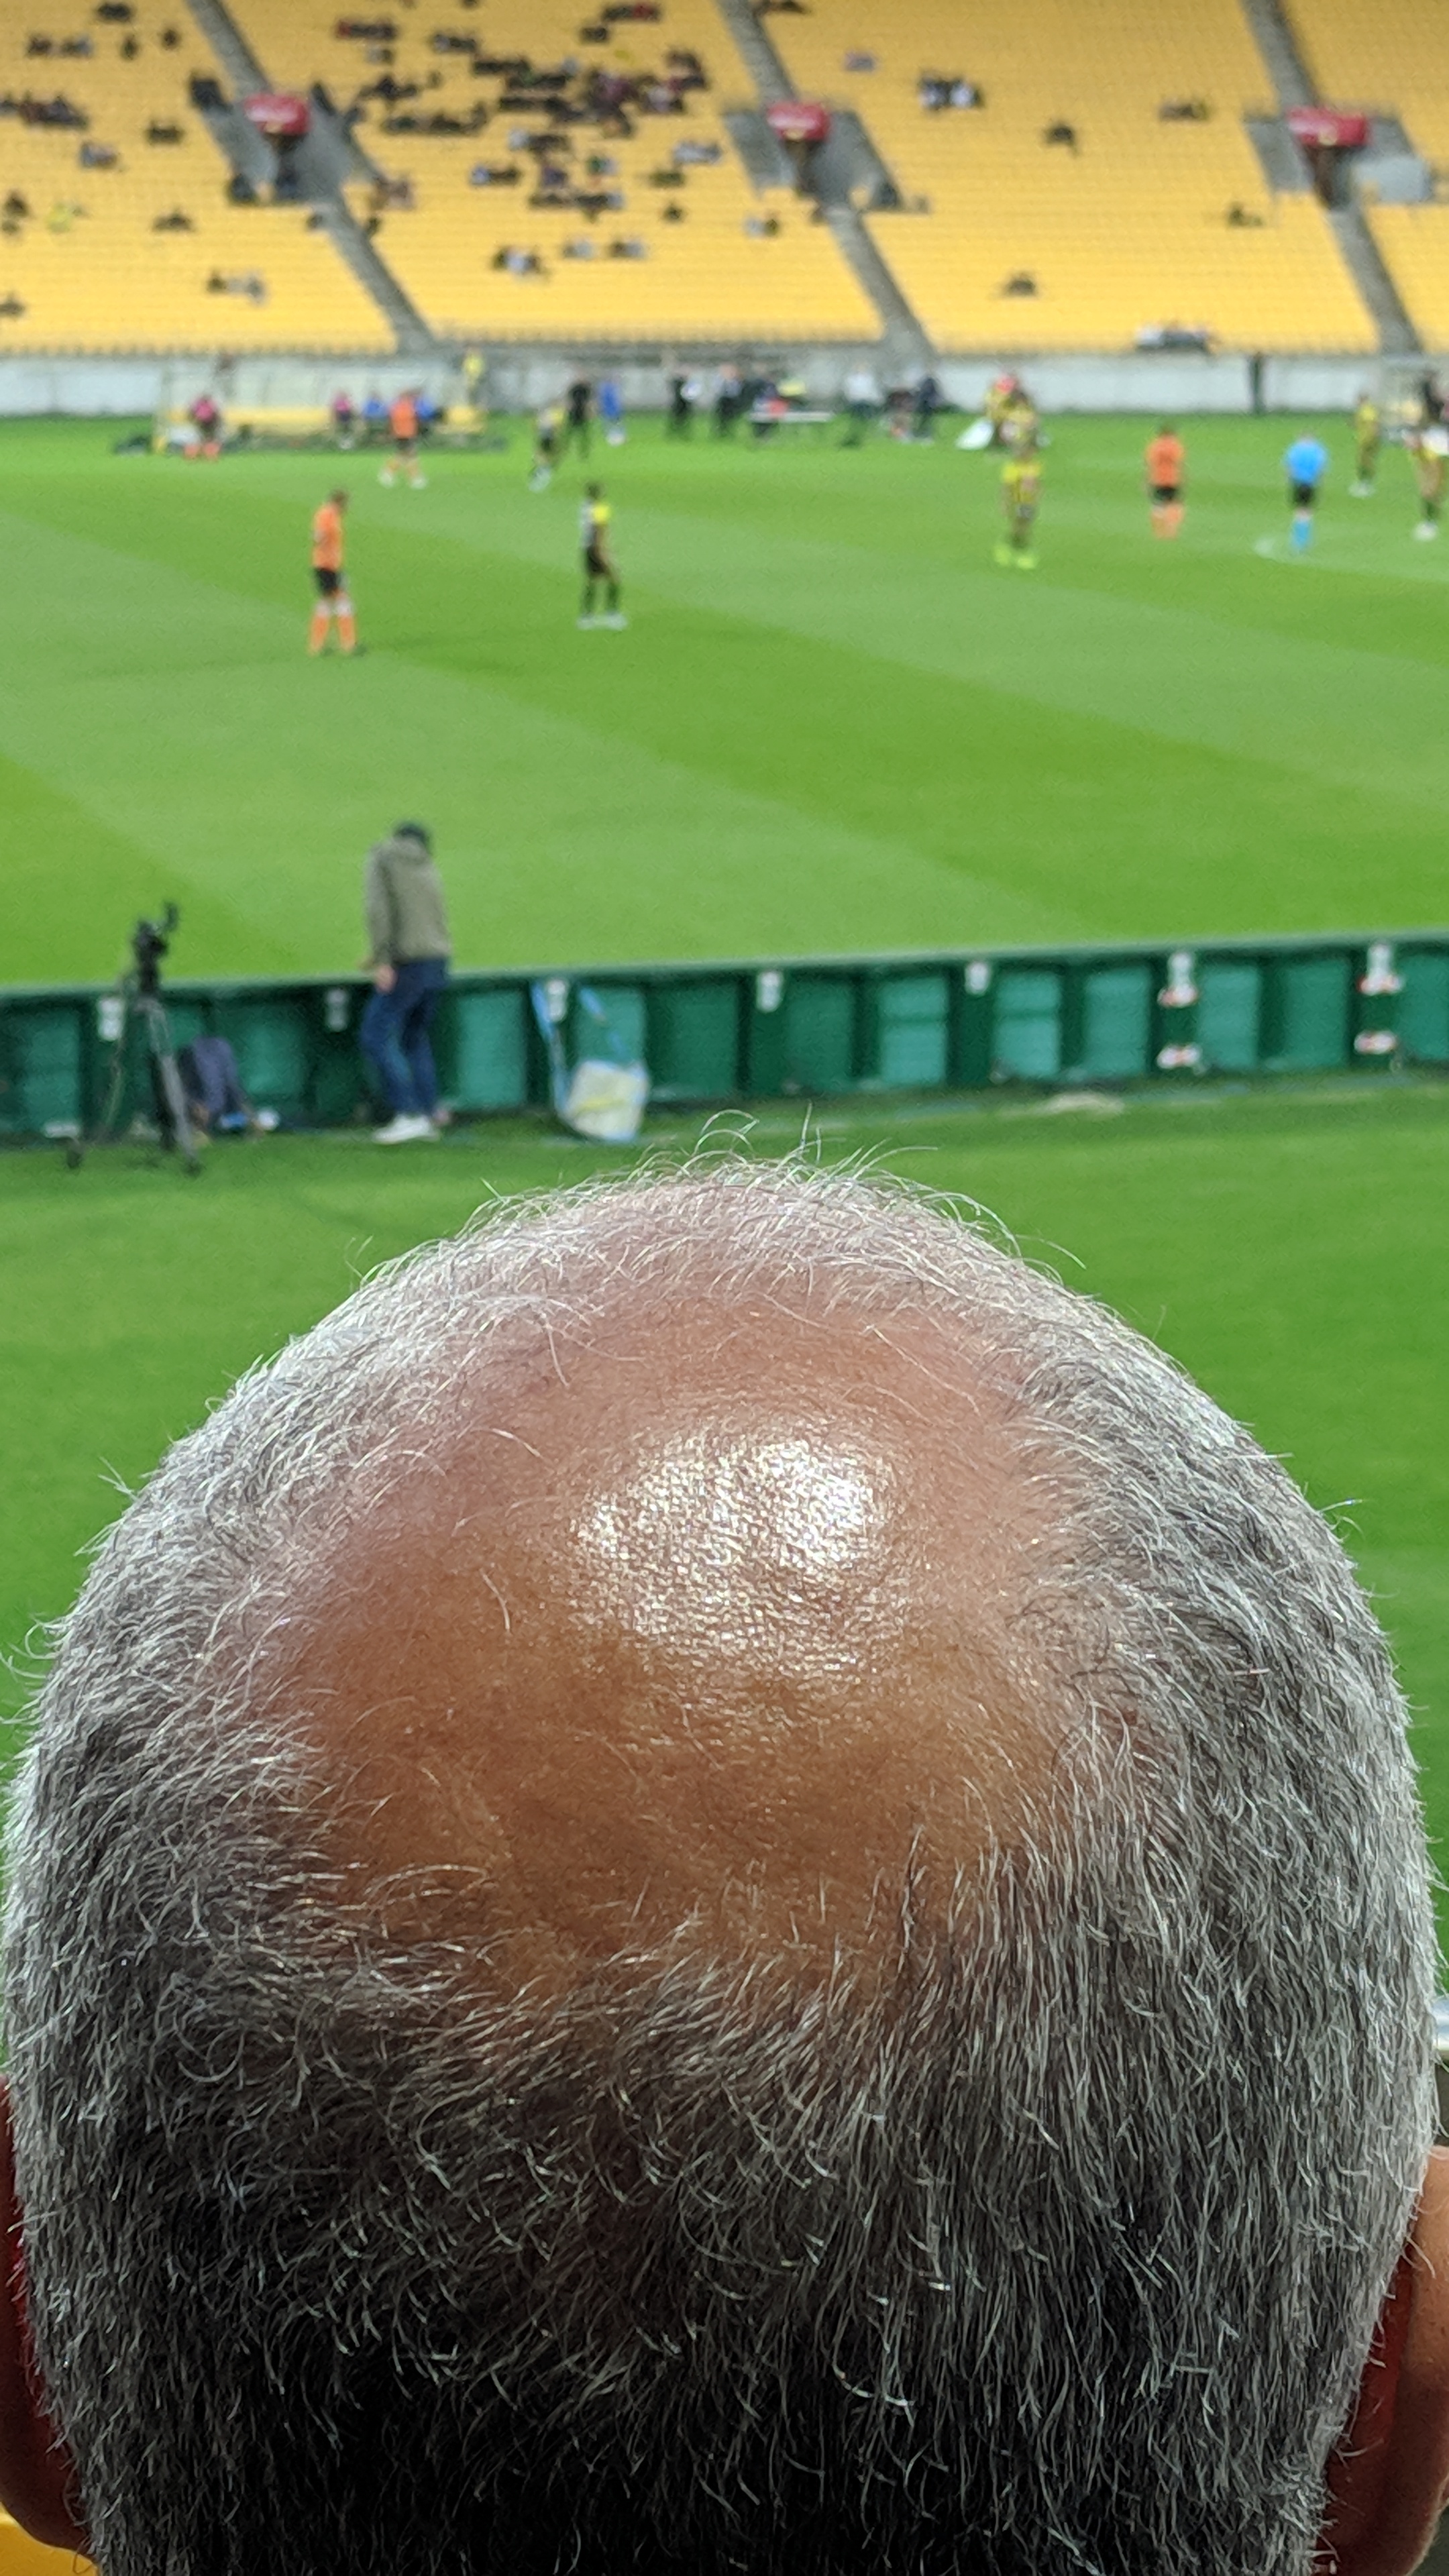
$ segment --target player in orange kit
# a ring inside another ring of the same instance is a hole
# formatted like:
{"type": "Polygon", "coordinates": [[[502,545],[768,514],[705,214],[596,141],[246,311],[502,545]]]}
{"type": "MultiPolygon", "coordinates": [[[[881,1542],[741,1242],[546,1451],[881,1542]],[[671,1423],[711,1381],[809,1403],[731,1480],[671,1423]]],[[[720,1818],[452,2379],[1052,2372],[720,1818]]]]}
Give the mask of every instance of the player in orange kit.
{"type": "Polygon", "coordinates": [[[344,572],[344,518],[349,496],[345,490],[335,490],[314,514],[312,525],[312,563],[318,594],[309,629],[309,652],[315,657],[325,650],[330,626],[335,616],[339,649],[349,656],[357,650],[355,615],[344,572]]]}
{"type": "Polygon", "coordinates": [[[416,394],[404,390],[390,405],[389,419],[394,449],[393,461],[381,469],[378,480],[386,487],[392,484],[400,470],[414,489],[425,488],[426,480],[420,469],[417,458],[418,416],[416,394]]]}
{"type": "Polygon", "coordinates": [[[1146,448],[1144,458],[1153,532],[1157,538],[1172,539],[1179,533],[1183,519],[1182,487],[1185,464],[1185,447],[1171,423],[1164,423],[1146,448]]]}

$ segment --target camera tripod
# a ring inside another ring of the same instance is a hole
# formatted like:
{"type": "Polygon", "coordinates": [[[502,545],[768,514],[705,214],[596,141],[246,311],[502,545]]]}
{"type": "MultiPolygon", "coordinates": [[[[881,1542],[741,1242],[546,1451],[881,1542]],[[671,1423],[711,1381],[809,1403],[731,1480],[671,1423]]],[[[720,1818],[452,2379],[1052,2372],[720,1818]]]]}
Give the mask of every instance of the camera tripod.
{"type": "Polygon", "coordinates": [[[118,1141],[129,1070],[137,1053],[137,1036],[142,1040],[163,1146],[177,1150],[188,1174],[195,1177],[201,1167],[197,1136],[190,1117],[171,1034],[160,992],[159,960],[165,955],[178,918],[175,906],[169,906],[160,925],[145,921],[138,924],[132,942],[135,966],[121,981],[112,1076],[100,1123],[90,1137],[73,1137],[66,1146],[66,1160],[71,1169],[79,1168],[86,1145],[118,1141]]]}

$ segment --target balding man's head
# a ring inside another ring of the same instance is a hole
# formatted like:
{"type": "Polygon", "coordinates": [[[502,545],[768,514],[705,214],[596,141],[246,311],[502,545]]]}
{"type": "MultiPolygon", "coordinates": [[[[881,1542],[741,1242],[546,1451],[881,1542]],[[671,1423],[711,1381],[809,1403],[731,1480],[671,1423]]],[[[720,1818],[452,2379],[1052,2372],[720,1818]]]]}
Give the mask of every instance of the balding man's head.
{"type": "MultiPolygon", "coordinates": [[[[452,1919],[507,1943],[509,1981],[537,1972],[567,1982],[620,1949],[680,1933],[852,1964],[879,1962],[909,1876],[945,1895],[1048,1775],[1065,1713],[1042,1683],[1041,1595],[1056,1528],[1042,1462],[1017,1442],[1014,1398],[961,1318],[850,1300],[775,1244],[772,1268],[720,1276],[729,1237],[645,1250],[651,1207],[595,1198],[591,1226],[620,1266],[453,1352],[447,1413],[403,1470],[342,1480],[329,1496],[330,1534],[276,1560],[283,1587],[253,1612],[249,1690],[325,1746],[357,1868],[387,1872],[394,1911],[422,1872],[435,1909],[451,1872],[452,1919]]],[[[449,1256],[482,1280],[494,1248],[474,1238],[449,1256]]]]}
{"type": "Polygon", "coordinates": [[[1183,2569],[1298,2576],[1430,2137],[1426,1873],[1398,1702],[1382,1643],[1335,1541],[1277,1468],[1145,1343],[910,1194],[813,1172],[728,1164],[513,1210],[370,1284],[181,1443],[104,1548],[44,1693],[13,1841],[8,2000],[38,2347],[107,2576],[238,2570],[725,2570],[1183,2569]]]}

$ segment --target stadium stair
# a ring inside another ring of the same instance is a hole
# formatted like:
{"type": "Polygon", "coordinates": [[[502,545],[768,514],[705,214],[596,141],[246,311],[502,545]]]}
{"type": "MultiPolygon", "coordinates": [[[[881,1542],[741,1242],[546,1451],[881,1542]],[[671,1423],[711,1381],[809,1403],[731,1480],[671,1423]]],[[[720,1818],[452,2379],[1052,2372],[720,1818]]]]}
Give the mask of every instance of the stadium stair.
{"type": "MultiPolygon", "coordinates": [[[[436,346],[432,333],[378,253],[347,202],[343,187],[354,162],[337,118],[313,100],[313,126],[297,162],[305,202],[316,211],[337,252],[391,328],[399,353],[426,354],[436,346]]],[[[192,14],[239,95],[265,93],[274,87],[261,60],[221,0],[187,0],[192,14]]],[[[255,133],[235,107],[212,112],[213,131],[238,168],[248,170],[245,140],[233,133],[231,120],[255,133]]]]}
{"type": "Polygon", "coordinates": [[[1351,0],[1286,0],[1300,51],[1320,95],[1374,111],[1373,141],[1358,174],[1368,185],[1360,199],[1365,222],[1426,349],[1449,349],[1449,25],[1442,10],[1423,7],[1422,0],[1377,0],[1372,12],[1351,0]],[[1423,202],[1375,202],[1372,196],[1374,153],[1380,149],[1415,160],[1431,192],[1423,202]]]}
{"type": "Polygon", "coordinates": [[[1316,104],[1313,88],[1292,31],[1278,0],[1243,0],[1244,11],[1256,45],[1270,78],[1281,113],[1286,114],[1292,109],[1316,104]]]}
{"type": "MultiPolygon", "coordinates": [[[[1327,209],[1330,225],[1345,263],[1375,323],[1382,355],[1401,356],[1418,352],[1422,343],[1362,207],[1352,201],[1327,209]]],[[[1244,9],[1284,117],[1293,109],[1321,104],[1322,100],[1292,24],[1280,0],[1243,0],[1244,9]]]]}
{"type": "Polygon", "coordinates": [[[344,185],[343,201],[365,225],[379,257],[435,338],[454,344],[480,341],[760,353],[831,339],[845,346],[880,343],[880,317],[821,214],[774,175],[758,189],[721,111],[750,95],[751,80],[713,0],[612,0],[581,30],[579,0],[489,0],[487,22],[393,5],[387,38],[349,36],[333,0],[214,0],[227,7],[274,82],[335,97],[347,133],[369,156],[344,185]],[[625,84],[612,110],[584,89],[591,74],[625,84]]]}
{"type": "Polygon", "coordinates": [[[0,350],[24,353],[246,354],[290,350],[387,353],[391,334],[304,204],[242,204],[229,190],[229,160],[197,99],[220,91],[227,67],[179,0],[133,0],[125,20],[89,19],[56,37],[31,33],[18,9],[0,11],[0,87],[14,104],[3,138],[6,200],[0,216],[0,350]]]}
{"type": "MultiPolygon", "coordinates": [[[[929,365],[933,354],[928,336],[857,210],[856,191],[882,203],[899,202],[899,193],[859,116],[847,111],[818,161],[809,181],[834,238],[881,319],[883,362],[892,371],[917,371],[929,365]]],[[[797,96],[787,68],[747,0],[717,0],[718,9],[756,86],[762,110],[797,96]]]]}
{"type": "Polygon", "coordinates": [[[810,0],[809,10],[771,10],[767,23],[794,94],[865,110],[872,137],[906,201],[900,212],[862,208],[859,218],[931,341],[945,354],[996,356],[1183,345],[1272,354],[1373,351],[1379,337],[1322,206],[1312,191],[1276,194],[1244,122],[1267,106],[1267,75],[1240,0],[1201,0],[1175,17],[1135,0],[1023,0],[1011,12],[962,12],[958,0],[900,0],[886,13],[870,0],[810,0]]]}

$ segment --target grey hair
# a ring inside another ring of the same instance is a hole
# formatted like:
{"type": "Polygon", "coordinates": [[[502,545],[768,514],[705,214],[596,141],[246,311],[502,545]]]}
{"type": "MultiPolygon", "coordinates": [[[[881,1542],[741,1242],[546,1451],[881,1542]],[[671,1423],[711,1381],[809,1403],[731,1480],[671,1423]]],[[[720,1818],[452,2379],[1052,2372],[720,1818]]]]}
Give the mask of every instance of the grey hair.
{"type": "Polygon", "coordinates": [[[102,1546],[41,1694],[10,1827],[5,1990],[35,2347],[105,2576],[333,2576],[778,2571],[780,2576],[1307,2576],[1331,2447],[1345,2421],[1432,2140],[1429,1878],[1400,1701],[1385,1645],[1336,1538],[1275,1464],[1152,1346],[917,1193],[857,1176],[731,1162],[517,1206],[373,1279],[178,1444],[102,1546]],[[567,1344],[625,1301],[701,1292],[887,1317],[928,1312],[964,1325],[963,1370],[996,1389],[1022,1453],[1056,1461],[1060,1522],[1050,1669],[1070,1721],[1052,1785],[932,1912],[904,1886],[886,1974],[870,1984],[677,1938],[612,1959],[567,1996],[488,1991],[463,1943],[390,1943],[348,1893],[326,1830],[338,1789],[299,1718],[285,1731],[250,1703],[246,1638],[284,1607],[310,1548],[415,1465],[500,1338],[567,1344]]]}

